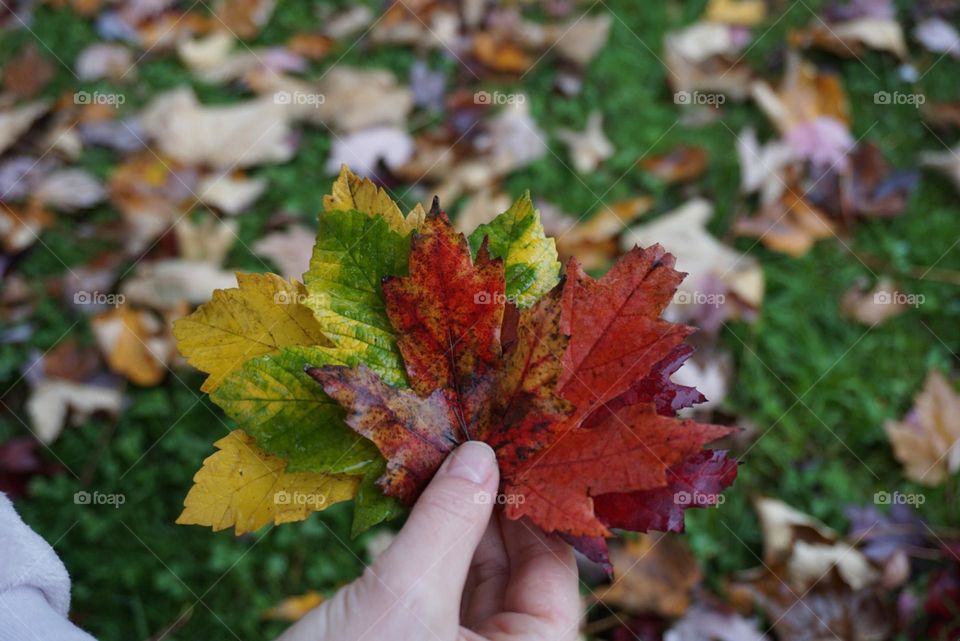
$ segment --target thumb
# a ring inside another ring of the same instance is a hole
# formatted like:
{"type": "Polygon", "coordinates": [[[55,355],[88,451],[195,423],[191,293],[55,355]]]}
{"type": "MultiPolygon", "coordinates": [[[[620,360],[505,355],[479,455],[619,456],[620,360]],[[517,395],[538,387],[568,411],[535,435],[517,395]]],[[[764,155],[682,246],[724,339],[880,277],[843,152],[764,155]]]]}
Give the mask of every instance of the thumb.
{"type": "Polygon", "coordinates": [[[404,602],[420,604],[429,601],[432,612],[423,613],[429,620],[452,610],[454,616],[458,615],[461,596],[472,558],[490,519],[493,507],[493,498],[500,482],[494,451],[484,442],[471,441],[462,445],[448,457],[416,503],[406,523],[392,544],[375,563],[374,571],[383,582],[392,588],[404,602]]]}

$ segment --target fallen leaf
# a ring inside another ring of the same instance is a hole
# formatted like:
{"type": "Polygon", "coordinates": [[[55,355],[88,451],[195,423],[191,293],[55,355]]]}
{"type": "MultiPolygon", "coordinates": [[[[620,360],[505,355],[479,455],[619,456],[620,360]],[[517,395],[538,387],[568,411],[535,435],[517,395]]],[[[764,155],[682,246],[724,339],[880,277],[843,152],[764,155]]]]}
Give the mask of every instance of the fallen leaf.
{"type": "Polygon", "coordinates": [[[18,54],[9,59],[3,67],[3,74],[2,83],[4,91],[23,98],[32,98],[41,92],[55,76],[55,70],[52,64],[39,51],[35,45],[29,44],[20,50],[18,54]]]}
{"type": "Polygon", "coordinates": [[[39,383],[31,392],[25,404],[25,409],[34,435],[43,443],[49,445],[59,437],[69,414],[74,424],[80,424],[96,413],[102,412],[112,416],[117,416],[121,409],[123,398],[121,392],[115,388],[89,384],[83,384],[51,378],[47,378],[39,383]]]}
{"type": "Polygon", "coordinates": [[[473,39],[472,52],[479,62],[492,71],[510,74],[522,74],[534,63],[534,59],[530,56],[517,44],[485,32],[478,32],[473,39]]]}
{"type": "Polygon", "coordinates": [[[153,98],[140,115],[140,122],[145,132],[154,142],[160,153],[188,165],[205,164],[214,167],[245,167],[265,163],[285,162],[293,156],[294,148],[288,120],[288,110],[271,96],[222,106],[205,106],[200,104],[190,89],[180,88],[163,93],[153,98]]]}
{"type": "Polygon", "coordinates": [[[616,579],[611,586],[598,590],[597,597],[605,606],[637,615],[650,613],[669,618],[681,617],[689,609],[693,590],[702,580],[703,576],[697,560],[690,552],[682,539],[667,534],[659,535],[641,535],[636,538],[611,547],[610,554],[616,579]]]}
{"type": "Polygon", "coordinates": [[[213,10],[217,20],[227,29],[241,38],[251,38],[257,35],[270,19],[276,4],[276,0],[218,0],[214,6],[213,10]]]}
{"type": "Polygon", "coordinates": [[[555,231],[557,248],[562,258],[575,257],[588,270],[596,269],[606,266],[620,251],[619,242],[628,232],[630,223],[641,217],[651,209],[653,203],[652,198],[641,196],[602,205],[591,216],[581,223],[575,225],[573,219],[563,220],[555,231]]]}
{"type": "Polygon", "coordinates": [[[795,47],[806,47],[815,46],[820,47],[840,56],[858,58],[863,55],[865,47],[891,53],[901,60],[906,60],[908,56],[907,48],[900,23],[893,18],[863,17],[845,21],[826,23],[818,17],[812,24],[805,29],[791,32],[787,40],[795,47]]]}
{"type": "Polygon", "coordinates": [[[360,177],[376,177],[381,163],[389,170],[396,170],[410,160],[414,153],[414,141],[405,129],[380,126],[353,132],[336,138],[333,143],[325,168],[328,173],[336,172],[341,166],[351,165],[360,177]]]}
{"type": "Polygon", "coordinates": [[[133,76],[132,71],[136,68],[132,50],[124,45],[108,43],[95,43],[83,49],[78,56],[75,64],[77,76],[83,81],[97,80],[105,78],[115,82],[121,81],[125,76],[133,76]]]}
{"type": "Polygon", "coordinates": [[[594,111],[589,115],[585,131],[579,132],[563,128],[556,130],[556,136],[568,146],[574,167],[578,173],[589,173],[595,170],[599,164],[612,156],[615,150],[613,145],[602,131],[602,116],[601,112],[594,111]]]}
{"type": "Polygon", "coordinates": [[[895,284],[889,279],[881,278],[876,283],[873,288],[867,291],[863,283],[856,283],[845,292],[840,302],[841,311],[847,316],[865,325],[873,326],[900,315],[910,308],[905,301],[897,298],[898,291],[895,284]]]}
{"type": "Polygon", "coordinates": [[[167,371],[167,363],[171,357],[173,342],[170,337],[164,335],[163,328],[158,320],[145,311],[138,311],[126,306],[121,306],[112,311],[103,313],[92,319],[92,328],[99,347],[112,371],[122,375],[135,384],[142,386],[152,386],[161,382],[167,371]]]}
{"type": "Polygon", "coordinates": [[[235,284],[235,277],[232,272],[226,271],[211,263],[173,258],[169,259],[139,263],[134,273],[123,281],[120,292],[129,303],[163,311],[178,308],[184,304],[197,305],[205,303],[211,299],[211,294],[218,289],[230,289],[235,284]]]}
{"type": "Polygon", "coordinates": [[[0,153],[4,152],[12,145],[42,116],[50,109],[50,102],[43,100],[38,100],[9,109],[0,109],[0,153]]]}
{"type": "Polygon", "coordinates": [[[667,184],[691,181],[702,175],[709,159],[709,154],[704,148],[692,146],[681,145],[666,153],[643,158],[640,162],[640,168],[652,174],[660,180],[667,184]]]}
{"type": "Polygon", "coordinates": [[[932,17],[924,20],[916,25],[913,34],[914,38],[922,44],[927,50],[937,54],[950,55],[955,58],[960,56],[960,34],[953,25],[939,17],[932,17]]]}
{"type": "Polygon", "coordinates": [[[554,38],[547,36],[547,45],[552,39],[552,45],[560,56],[583,67],[588,65],[607,43],[614,16],[604,11],[595,15],[582,15],[567,22],[557,25],[552,30],[560,35],[554,38]]]}
{"type": "Polygon", "coordinates": [[[681,619],[676,622],[664,635],[663,641],[764,641],[768,639],[761,631],[756,621],[746,619],[734,612],[723,612],[698,604],[687,610],[681,619]]]}
{"type": "Polygon", "coordinates": [[[184,510],[177,520],[177,524],[193,524],[211,526],[215,532],[233,526],[237,535],[254,531],[271,522],[279,524],[307,519],[311,512],[323,510],[335,503],[352,498],[356,492],[358,477],[307,472],[287,472],[285,460],[270,455],[257,447],[253,439],[241,430],[235,430],[214,444],[219,450],[205,460],[203,466],[194,477],[194,483],[184,501],[184,510]]]}
{"type": "Polygon", "coordinates": [[[0,491],[12,498],[26,497],[30,480],[37,475],[50,476],[61,473],[65,470],[58,464],[45,461],[41,458],[39,450],[40,446],[36,439],[25,436],[10,439],[0,445],[0,491]]]}
{"type": "Polygon", "coordinates": [[[914,409],[901,421],[889,421],[884,428],[894,450],[895,457],[904,467],[904,473],[910,479],[927,486],[935,486],[944,482],[960,468],[960,397],[940,371],[932,369],[928,374],[923,390],[916,396],[914,409]]]}
{"type": "Polygon", "coordinates": [[[197,187],[197,195],[201,201],[229,215],[238,215],[255,203],[267,188],[267,181],[260,178],[249,178],[241,175],[220,173],[213,173],[201,179],[197,187]]]}

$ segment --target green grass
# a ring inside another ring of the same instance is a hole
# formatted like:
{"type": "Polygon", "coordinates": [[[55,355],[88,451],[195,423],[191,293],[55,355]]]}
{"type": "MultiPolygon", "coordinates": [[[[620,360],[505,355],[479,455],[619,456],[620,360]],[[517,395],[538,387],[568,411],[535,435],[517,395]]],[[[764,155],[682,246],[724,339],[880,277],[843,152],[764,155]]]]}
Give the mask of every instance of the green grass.
{"type": "MultiPolygon", "coordinates": [[[[956,373],[960,336],[958,287],[907,276],[911,267],[937,265],[938,269],[960,271],[960,218],[952,185],[926,173],[904,217],[862,223],[844,241],[826,240],[801,259],[774,254],[748,239],[737,239],[734,246],[757,257],[764,266],[768,296],[755,324],[735,323],[722,332],[721,341],[735,356],[737,373],[726,408],[756,424],[763,435],[744,457],[740,477],[722,509],[693,511],[688,518],[688,539],[706,567],[710,582],[755,565],[761,535],[750,502],[759,495],[773,495],[842,529],[845,505],[869,503],[877,489],[926,492],[922,513],[931,523],[960,527],[960,518],[944,499],[944,489],[919,489],[904,480],[883,433],[883,422],[903,415],[931,366],[956,373]],[[926,296],[924,305],[871,330],[840,317],[839,296],[861,276],[896,277],[905,290],[926,296]],[[872,256],[887,268],[865,267],[852,253],[872,256]]],[[[130,389],[130,406],[115,425],[98,420],[65,431],[52,452],[74,472],[32,483],[33,498],[17,505],[27,522],[55,545],[74,577],[74,610],[79,622],[103,641],[148,637],[190,609],[190,618],[175,639],[228,638],[268,638],[284,626],[261,621],[258,613],[285,596],[313,589],[332,591],[361,572],[365,542],[349,540],[350,507],[338,506],[302,522],[241,537],[173,524],[195,471],[229,426],[220,411],[199,394],[200,376],[183,373],[152,390],[130,389]],[[76,506],[71,497],[80,488],[127,495],[121,508],[76,506]]],[[[718,209],[711,230],[725,238],[732,218],[746,205],[737,194],[738,173],[733,134],[749,123],[770,132],[755,106],[730,103],[722,121],[694,131],[680,124],[659,60],[663,31],[687,25],[699,15],[704,2],[639,4],[631,0],[612,0],[607,4],[617,14],[610,43],[590,68],[581,96],[562,100],[551,89],[554,71],[548,60],[523,79],[536,118],[545,131],[583,126],[591,109],[604,112],[606,132],[618,147],[614,157],[589,177],[573,174],[564,147],[551,138],[551,155],[505,181],[513,195],[527,188],[577,215],[595,210],[602,195],[606,202],[647,192],[657,196],[657,212],[667,211],[690,195],[691,188],[665,189],[633,167],[638,157],[683,143],[701,144],[712,153],[708,175],[691,190],[713,199],[718,209]]],[[[867,133],[898,166],[910,167],[919,151],[941,145],[921,124],[916,109],[873,105],[875,90],[911,90],[897,79],[896,63],[888,56],[869,53],[861,61],[812,56],[840,71],[852,102],[854,137],[867,133]]],[[[271,213],[281,209],[311,222],[331,178],[322,171],[331,140],[324,130],[309,130],[291,163],[256,170],[271,186],[254,208],[239,218],[241,241],[230,256],[230,266],[261,270],[262,264],[247,251],[271,213]]],[[[17,371],[31,349],[46,350],[66,336],[89,342],[89,331],[58,302],[47,298],[38,306],[30,345],[0,345],[0,380],[13,414],[0,415],[0,439],[27,432],[20,420],[26,388],[17,371]]],[[[40,293],[46,280],[66,271],[58,256],[70,265],[81,264],[106,248],[92,242],[77,243],[67,215],[17,266],[40,293]]],[[[157,91],[184,83],[193,84],[205,101],[224,102],[242,95],[238,90],[195,83],[174,59],[149,56],[141,66],[127,109],[133,110],[157,91]]],[[[64,11],[39,8],[32,29],[68,63],[95,35],[91,24],[64,11]]],[[[281,42],[291,33],[316,23],[315,3],[286,1],[257,41],[264,44],[281,42]]],[[[797,5],[748,52],[755,69],[767,70],[787,31],[812,19],[806,9],[797,5]]],[[[346,54],[343,63],[392,68],[404,79],[415,54],[406,50],[365,51],[359,48],[346,54]]],[[[959,63],[944,59],[915,88],[931,97],[955,99],[959,63]]],[[[115,159],[108,152],[90,151],[81,162],[104,176],[115,159]]],[[[32,38],[27,32],[4,35],[0,55],[5,60],[32,38]]],[[[52,96],[76,84],[63,68],[48,92],[52,96]]],[[[934,59],[918,54],[922,71],[934,59]]],[[[105,207],[93,216],[116,216],[105,207]]]]}

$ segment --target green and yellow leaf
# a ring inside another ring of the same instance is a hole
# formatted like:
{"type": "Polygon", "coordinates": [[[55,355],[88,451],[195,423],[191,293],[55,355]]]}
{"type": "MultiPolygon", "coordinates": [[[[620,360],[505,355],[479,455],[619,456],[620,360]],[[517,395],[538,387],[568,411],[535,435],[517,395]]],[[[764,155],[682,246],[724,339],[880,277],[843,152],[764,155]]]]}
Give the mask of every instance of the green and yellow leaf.
{"type": "Polygon", "coordinates": [[[344,412],[304,371],[305,365],[342,364],[329,356],[322,348],[310,347],[282,348],[278,353],[265,355],[248,361],[224,380],[220,387],[211,394],[211,399],[266,451],[287,461],[289,471],[302,471],[362,475],[368,466],[380,460],[381,456],[373,444],[350,429],[344,422],[344,412]]]}
{"type": "Polygon", "coordinates": [[[323,197],[324,211],[358,211],[372,217],[379,216],[385,220],[393,231],[404,236],[419,228],[425,217],[425,211],[419,203],[405,218],[397,204],[384,189],[377,186],[371,180],[357,176],[344,164],[330,194],[323,197]]]}
{"type": "Polygon", "coordinates": [[[308,293],[303,285],[295,281],[289,282],[274,274],[237,274],[238,288],[214,291],[212,300],[198,308],[193,314],[176,322],[173,331],[180,351],[190,364],[209,375],[201,388],[204,392],[214,392],[229,374],[242,366],[247,360],[275,352],[284,346],[305,345],[329,345],[310,309],[302,304],[308,293]]]}
{"type": "Polygon", "coordinates": [[[331,359],[354,366],[364,363],[391,384],[405,386],[406,381],[403,362],[397,346],[395,333],[386,313],[381,286],[382,278],[389,275],[403,275],[407,273],[411,239],[394,231],[381,216],[372,217],[357,211],[332,211],[320,215],[318,236],[308,271],[303,275],[307,291],[307,304],[313,311],[321,331],[333,344],[325,349],[331,359]]]}
{"type": "Polygon", "coordinates": [[[335,503],[350,499],[356,494],[360,478],[355,476],[336,475],[308,472],[286,472],[287,462],[258,448],[252,437],[240,430],[236,430],[214,444],[220,450],[207,458],[194,478],[194,484],[184,502],[184,510],[177,520],[177,524],[193,524],[211,526],[215,532],[233,526],[237,535],[256,530],[270,522],[277,524],[302,520],[314,511],[320,511],[335,503]]]}
{"type": "Polygon", "coordinates": [[[546,237],[539,214],[527,192],[515,201],[512,206],[489,223],[479,226],[469,237],[471,249],[475,257],[485,237],[489,238],[489,249],[492,256],[504,259],[506,275],[506,296],[520,307],[528,307],[555,286],[559,280],[560,265],[554,239],[546,237]]]}

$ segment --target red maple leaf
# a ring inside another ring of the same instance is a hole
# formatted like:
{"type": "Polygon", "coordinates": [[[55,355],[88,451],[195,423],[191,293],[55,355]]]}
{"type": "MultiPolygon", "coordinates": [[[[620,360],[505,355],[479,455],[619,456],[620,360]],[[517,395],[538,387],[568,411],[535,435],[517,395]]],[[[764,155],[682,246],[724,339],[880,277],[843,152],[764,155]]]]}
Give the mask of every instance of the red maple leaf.
{"type": "Polygon", "coordinates": [[[307,370],[347,411],[347,424],[374,442],[388,462],[379,484],[386,493],[412,504],[450,451],[468,439],[484,440],[496,451],[511,518],[528,517],[547,532],[557,532],[602,558],[604,550],[593,537],[611,536],[611,529],[682,528],[684,505],[672,500],[678,491],[716,494],[732,482],[737,467],[723,452],[703,451],[703,446],[731,432],[730,428],[675,418],[676,410],[704,400],[697,390],[672,383],[668,378],[693,352],[683,341],[694,329],[660,319],[684,275],[674,270],[674,259],[659,246],[631,250],[599,281],[587,276],[573,260],[568,265],[564,282],[529,309],[505,314],[504,271],[502,260],[491,258],[484,244],[474,262],[465,238],[453,230],[445,214],[435,206],[420,232],[413,237],[409,276],[387,278],[383,285],[386,308],[404,358],[410,389],[391,388],[368,369],[331,366],[307,370]],[[511,337],[504,349],[501,334],[511,337]]]}

